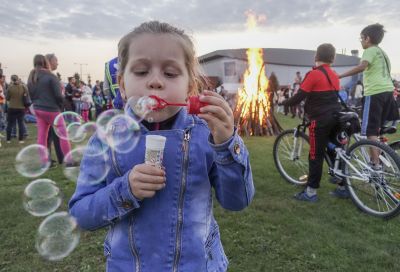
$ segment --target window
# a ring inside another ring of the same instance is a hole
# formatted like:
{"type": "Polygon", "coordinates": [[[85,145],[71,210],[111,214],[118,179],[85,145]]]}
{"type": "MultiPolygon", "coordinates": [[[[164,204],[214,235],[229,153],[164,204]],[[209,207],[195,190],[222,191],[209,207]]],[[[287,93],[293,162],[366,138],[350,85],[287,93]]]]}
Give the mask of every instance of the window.
{"type": "Polygon", "coordinates": [[[236,76],[236,64],[233,60],[232,62],[225,62],[224,65],[224,72],[225,76],[236,76]]]}

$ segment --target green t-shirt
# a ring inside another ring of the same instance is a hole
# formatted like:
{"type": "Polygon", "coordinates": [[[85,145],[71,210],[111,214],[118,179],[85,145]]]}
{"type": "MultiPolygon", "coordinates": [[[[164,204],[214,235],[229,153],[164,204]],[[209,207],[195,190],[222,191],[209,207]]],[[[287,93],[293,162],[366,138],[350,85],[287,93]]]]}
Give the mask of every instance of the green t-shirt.
{"type": "Polygon", "coordinates": [[[393,91],[394,88],[390,74],[390,63],[389,59],[384,51],[377,46],[373,46],[364,50],[361,61],[366,61],[369,63],[368,67],[364,70],[363,74],[364,94],[366,96],[377,94],[384,92],[393,91]]]}

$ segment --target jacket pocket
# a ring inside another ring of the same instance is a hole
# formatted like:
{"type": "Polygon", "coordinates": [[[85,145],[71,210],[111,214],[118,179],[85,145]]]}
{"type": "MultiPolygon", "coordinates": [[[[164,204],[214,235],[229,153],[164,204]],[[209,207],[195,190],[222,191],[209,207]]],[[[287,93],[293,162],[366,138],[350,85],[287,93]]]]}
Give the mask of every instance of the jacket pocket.
{"type": "Polygon", "coordinates": [[[206,241],[205,248],[206,256],[207,272],[223,272],[227,270],[228,262],[227,258],[224,252],[220,238],[218,226],[215,226],[209,235],[206,241]]]}
{"type": "Polygon", "coordinates": [[[112,238],[114,230],[114,228],[112,227],[110,227],[108,232],[107,233],[104,243],[104,256],[107,257],[111,257],[111,246],[112,238]]]}

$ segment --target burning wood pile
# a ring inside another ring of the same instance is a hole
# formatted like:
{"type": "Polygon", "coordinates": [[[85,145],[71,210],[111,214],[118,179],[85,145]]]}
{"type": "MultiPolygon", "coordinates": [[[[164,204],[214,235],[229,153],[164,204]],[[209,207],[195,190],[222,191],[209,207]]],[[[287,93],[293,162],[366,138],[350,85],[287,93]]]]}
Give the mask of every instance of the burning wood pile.
{"type": "MultiPolygon", "coordinates": [[[[246,136],[255,136],[276,135],[280,133],[282,129],[273,114],[273,93],[269,87],[269,82],[265,72],[265,65],[263,57],[263,50],[260,48],[249,48],[246,53],[248,61],[246,70],[243,77],[243,87],[238,90],[238,97],[235,112],[234,110],[235,123],[240,134],[246,136]]],[[[255,17],[250,14],[248,17],[248,26],[254,28],[256,24],[255,17]]]]}

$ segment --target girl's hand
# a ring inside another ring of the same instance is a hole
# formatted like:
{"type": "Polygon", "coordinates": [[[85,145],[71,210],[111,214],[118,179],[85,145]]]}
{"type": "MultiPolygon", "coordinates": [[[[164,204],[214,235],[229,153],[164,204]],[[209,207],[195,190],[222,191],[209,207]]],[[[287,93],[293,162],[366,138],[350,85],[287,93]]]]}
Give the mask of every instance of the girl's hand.
{"type": "Polygon", "coordinates": [[[163,189],[166,185],[166,175],[164,170],[151,165],[145,164],[140,164],[135,166],[134,166],[132,170],[129,175],[129,179],[130,187],[132,193],[137,199],[142,200],[145,198],[150,198],[154,196],[157,191],[163,189]]]}
{"type": "Polygon", "coordinates": [[[206,121],[209,127],[214,140],[214,144],[220,144],[226,142],[233,135],[234,129],[234,120],[233,113],[230,107],[223,97],[218,94],[214,92],[205,90],[200,97],[200,101],[209,104],[199,109],[201,113],[197,115],[206,121]]]}

